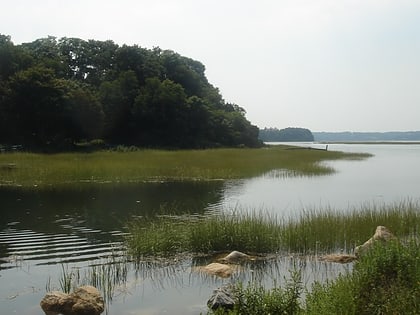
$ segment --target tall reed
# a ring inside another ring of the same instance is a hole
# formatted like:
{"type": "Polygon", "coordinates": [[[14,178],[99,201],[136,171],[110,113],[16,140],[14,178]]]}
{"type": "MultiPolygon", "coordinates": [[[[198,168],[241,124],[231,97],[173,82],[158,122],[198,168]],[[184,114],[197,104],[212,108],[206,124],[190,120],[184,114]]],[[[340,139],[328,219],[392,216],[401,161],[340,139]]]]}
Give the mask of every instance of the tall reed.
{"type": "Polygon", "coordinates": [[[298,220],[279,220],[276,216],[259,211],[249,212],[237,210],[232,214],[223,214],[200,217],[162,217],[143,219],[129,223],[129,235],[127,242],[129,253],[136,257],[152,255],[168,255],[186,252],[195,252],[206,253],[220,251],[238,250],[250,253],[275,253],[322,254],[339,251],[352,252],[354,247],[363,243],[372,236],[377,225],[385,225],[397,236],[406,237],[419,234],[420,228],[420,204],[410,201],[381,206],[375,205],[365,206],[360,209],[354,209],[346,213],[335,211],[331,209],[304,212],[298,220]]]}
{"type": "Polygon", "coordinates": [[[308,253],[338,251],[351,252],[354,247],[363,243],[373,235],[377,226],[382,225],[387,227],[396,235],[407,236],[420,233],[420,203],[408,200],[406,201],[385,205],[372,204],[353,209],[346,212],[339,212],[332,209],[307,211],[302,213],[299,219],[295,221],[291,221],[285,224],[282,230],[282,243],[290,251],[302,253],[308,253]]]}

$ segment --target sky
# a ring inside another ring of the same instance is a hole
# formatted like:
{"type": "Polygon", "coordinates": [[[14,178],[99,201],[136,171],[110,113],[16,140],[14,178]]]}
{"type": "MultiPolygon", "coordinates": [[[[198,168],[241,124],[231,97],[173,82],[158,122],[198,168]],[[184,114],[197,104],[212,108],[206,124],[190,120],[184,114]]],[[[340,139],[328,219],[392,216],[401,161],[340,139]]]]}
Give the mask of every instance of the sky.
{"type": "Polygon", "coordinates": [[[312,131],[403,131],[420,130],[420,0],[183,0],[2,0],[0,15],[0,34],[10,35],[15,45],[50,36],[113,41],[118,44],[137,45],[146,48],[158,47],[172,50],[182,55],[202,62],[206,68],[206,75],[210,83],[218,88],[226,101],[237,104],[245,109],[247,119],[260,128],[269,127],[279,128],[294,127],[308,128],[312,131]]]}

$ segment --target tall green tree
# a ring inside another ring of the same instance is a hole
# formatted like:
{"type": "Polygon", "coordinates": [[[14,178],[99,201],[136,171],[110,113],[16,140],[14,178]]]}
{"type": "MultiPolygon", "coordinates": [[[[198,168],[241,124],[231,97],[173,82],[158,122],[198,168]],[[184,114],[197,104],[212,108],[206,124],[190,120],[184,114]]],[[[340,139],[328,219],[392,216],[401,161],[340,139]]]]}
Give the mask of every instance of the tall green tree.
{"type": "Polygon", "coordinates": [[[161,82],[158,78],[151,78],[146,80],[146,84],[141,88],[138,96],[135,101],[135,105],[133,109],[133,114],[135,126],[134,131],[139,143],[146,145],[159,145],[170,146],[176,143],[180,144],[183,142],[183,138],[186,134],[188,121],[185,114],[187,100],[186,95],[182,86],[167,79],[161,82]]]}
{"type": "Polygon", "coordinates": [[[102,83],[99,89],[100,98],[103,108],[105,116],[104,138],[113,143],[126,144],[131,144],[133,136],[131,131],[133,123],[132,112],[135,100],[139,92],[140,86],[134,71],[131,70],[120,73],[117,79],[110,81],[106,81],[102,83]]]}

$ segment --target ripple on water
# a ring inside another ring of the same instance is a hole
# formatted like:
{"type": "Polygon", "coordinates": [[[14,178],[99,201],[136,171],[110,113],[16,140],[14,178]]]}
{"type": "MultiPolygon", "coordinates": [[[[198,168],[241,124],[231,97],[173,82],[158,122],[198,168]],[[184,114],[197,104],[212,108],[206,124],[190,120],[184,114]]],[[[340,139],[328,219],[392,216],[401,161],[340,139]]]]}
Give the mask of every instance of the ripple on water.
{"type": "MultiPolygon", "coordinates": [[[[105,257],[120,256],[123,249],[122,241],[103,242],[91,236],[103,232],[101,231],[82,227],[72,228],[72,234],[49,234],[26,229],[20,230],[9,226],[8,228],[0,232],[0,270],[13,268],[21,266],[23,262],[27,261],[32,265],[47,265],[96,260],[105,257]]],[[[113,231],[113,236],[121,236],[125,233],[113,231]]]]}

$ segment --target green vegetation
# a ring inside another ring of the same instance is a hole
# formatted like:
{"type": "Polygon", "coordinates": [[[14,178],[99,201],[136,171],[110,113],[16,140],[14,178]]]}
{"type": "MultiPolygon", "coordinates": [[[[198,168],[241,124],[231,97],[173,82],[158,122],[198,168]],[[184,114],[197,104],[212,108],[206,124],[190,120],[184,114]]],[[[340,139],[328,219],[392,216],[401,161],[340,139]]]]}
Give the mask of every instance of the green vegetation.
{"type": "Polygon", "coordinates": [[[322,254],[343,250],[350,253],[356,245],[360,245],[372,236],[377,225],[385,225],[397,235],[406,236],[417,235],[420,230],[420,205],[408,201],[399,204],[387,206],[356,209],[347,213],[338,213],[331,210],[306,213],[298,220],[281,221],[277,218],[263,213],[245,213],[223,214],[206,217],[181,217],[160,216],[153,218],[141,218],[129,224],[130,237],[126,238],[130,255],[138,258],[146,256],[173,255],[185,252],[208,253],[219,251],[239,250],[248,253],[258,254],[273,253],[322,254]]]}
{"type": "Polygon", "coordinates": [[[303,128],[293,128],[289,127],[284,129],[270,128],[259,129],[259,139],[266,142],[288,142],[295,141],[293,142],[306,141],[314,141],[314,137],[312,133],[309,129],[303,128]]]}
{"type": "Polygon", "coordinates": [[[306,305],[303,314],[412,314],[420,314],[420,244],[418,238],[403,244],[397,242],[386,244],[378,244],[355,264],[353,272],[342,276],[330,283],[322,284],[316,284],[306,298],[306,305]]]}
{"type": "Polygon", "coordinates": [[[227,214],[208,217],[181,217],[160,216],[156,218],[142,218],[130,224],[129,229],[131,236],[127,239],[128,253],[139,259],[160,256],[175,255],[188,252],[210,253],[218,251],[240,250],[251,254],[278,253],[316,254],[320,255],[343,249],[348,252],[371,237],[377,225],[386,225],[400,240],[384,244],[380,243],[355,263],[352,272],[340,275],[337,279],[324,283],[316,282],[312,288],[306,288],[305,299],[299,269],[294,270],[284,288],[280,287],[266,288],[257,282],[251,282],[246,286],[242,283],[235,284],[232,290],[236,305],[234,309],[225,313],[220,310],[210,311],[210,314],[395,314],[418,314],[420,310],[420,245],[418,236],[420,229],[420,204],[407,201],[399,204],[384,206],[368,206],[345,213],[338,213],[331,210],[308,212],[296,221],[280,221],[275,217],[262,214],[227,214]]]}
{"type": "Polygon", "coordinates": [[[285,170],[288,175],[319,175],[331,173],[332,169],[321,164],[322,161],[336,159],[360,159],[369,156],[365,154],[348,154],[337,152],[329,152],[314,150],[290,150],[282,146],[255,149],[221,149],[165,151],[161,150],[137,150],[130,152],[121,152],[101,151],[87,154],[83,153],[40,154],[30,153],[8,153],[0,154],[0,185],[27,186],[44,186],[66,184],[95,183],[120,183],[163,180],[206,180],[244,178],[261,175],[272,170],[285,170]]]}
{"type": "Polygon", "coordinates": [[[283,288],[275,287],[269,290],[255,283],[250,283],[245,287],[240,283],[234,286],[232,291],[236,304],[233,310],[225,311],[221,309],[209,312],[209,314],[247,315],[280,314],[320,315],[341,314],[351,315],[390,314],[420,314],[420,244],[418,239],[411,239],[408,243],[402,244],[397,242],[384,244],[380,243],[358,261],[354,265],[353,271],[343,275],[332,281],[323,284],[316,282],[303,299],[303,287],[299,275],[299,271],[292,271],[292,275],[283,288]]]}
{"type": "Polygon", "coordinates": [[[238,105],[225,102],[218,89],[210,84],[205,75],[205,66],[200,62],[157,47],[150,50],[136,46],[118,45],[111,41],[84,40],[77,38],[41,38],[29,43],[14,45],[10,37],[0,34],[0,145],[23,145],[26,150],[48,152],[76,150],[75,144],[101,138],[104,143],[166,148],[196,148],[230,146],[258,147],[262,144],[258,139],[258,128],[245,119],[245,110],[238,105]]]}
{"type": "Polygon", "coordinates": [[[210,314],[219,315],[256,315],[279,314],[299,314],[301,310],[300,300],[303,289],[303,285],[301,281],[300,273],[297,269],[291,272],[291,276],[289,280],[287,280],[284,288],[278,287],[268,290],[262,286],[255,283],[249,283],[246,287],[241,283],[234,285],[232,289],[233,294],[236,304],[233,310],[227,311],[220,309],[214,311],[210,311],[210,314]]]}
{"type": "Polygon", "coordinates": [[[62,269],[60,277],[58,281],[59,283],[59,288],[54,287],[49,279],[46,285],[46,291],[49,292],[54,291],[58,289],[65,293],[69,293],[73,291],[77,288],[84,285],[90,285],[95,287],[102,292],[102,295],[106,303],[111,302],[115,293],[115,289],[119,286],[123,286],[127,282],[128,262],[125,257],[122,258],[110,257],[105,259],[101,264],[93,265],[89,266],[86,270],[82,271],[77,268],[71,268],[67,265],[62,265],[62,269]]]}

